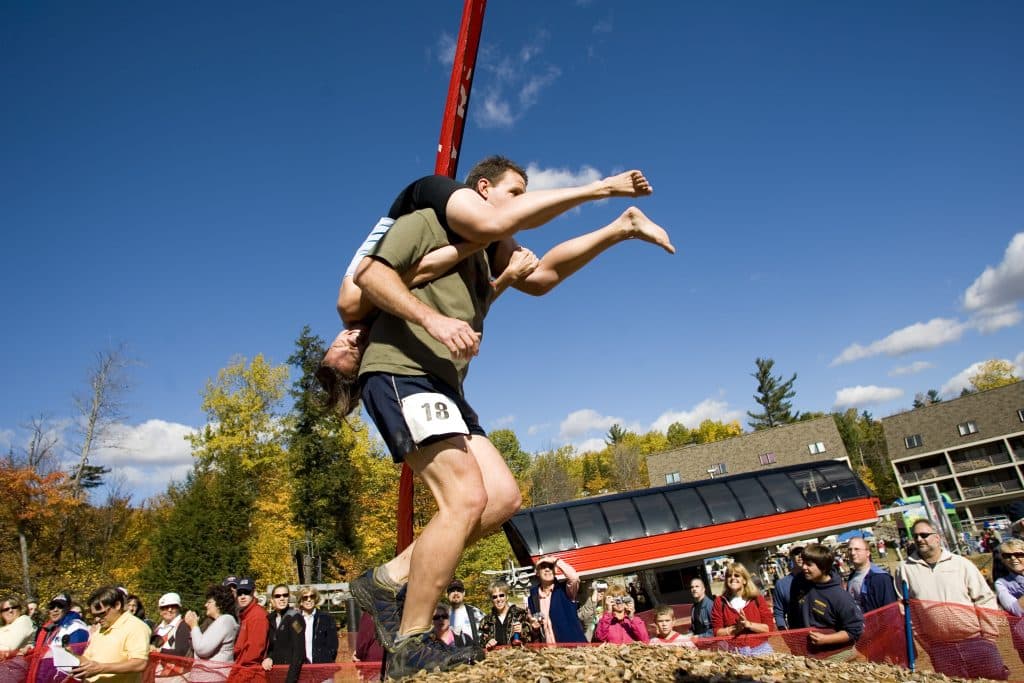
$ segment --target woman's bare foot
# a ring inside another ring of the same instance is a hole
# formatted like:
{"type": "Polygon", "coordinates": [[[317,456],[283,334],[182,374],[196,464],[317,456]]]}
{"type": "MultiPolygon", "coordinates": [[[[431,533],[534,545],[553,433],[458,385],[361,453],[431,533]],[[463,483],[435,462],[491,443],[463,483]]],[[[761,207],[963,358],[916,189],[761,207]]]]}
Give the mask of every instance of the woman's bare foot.
{"type": "Polygon", "coordinates": [[[654,190],[642,172],[638,170],[631,170],[623,173],[605,178],[603,182],[610,192],[610,196],[619,197],[637,197],[650,195],[654,190]]]}
{"type": "Polygon", "coordinates": [[[671,244],[670,239],[666,231],[647,217],[642,211],[635,207],[630,207],[619,216],[616,221],[629,239],[638,239],[658,245],[671,254],[675,254],[675,247],[671,244]]]}

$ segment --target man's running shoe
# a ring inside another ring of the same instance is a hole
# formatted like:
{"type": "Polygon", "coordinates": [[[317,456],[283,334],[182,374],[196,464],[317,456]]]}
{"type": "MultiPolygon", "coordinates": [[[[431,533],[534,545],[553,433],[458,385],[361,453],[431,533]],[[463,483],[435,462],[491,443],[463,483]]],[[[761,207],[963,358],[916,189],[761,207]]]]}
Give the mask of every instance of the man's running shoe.
{"type": "Polygon", "coordinates": [[[378,641],[387,650],[393,649],[395,637],[400,627],[405,596],[405,585],[397,591],[392,587],[377,580],[374,575],[374,569],[369,569],[349,584],[350,592],[362,610],[372,616],[378,641]]]}
{"type": "Polygon", "coordinates": [[[472,664],[484,658],[484,649],[475,645],[452,647],[431,638],[429,633],[409,637],[396,644],[388,655],[387,676],[391,679],[399,679],[414,675],[420,671],[434,672],[447,671],[463,664],[472,664]]]}

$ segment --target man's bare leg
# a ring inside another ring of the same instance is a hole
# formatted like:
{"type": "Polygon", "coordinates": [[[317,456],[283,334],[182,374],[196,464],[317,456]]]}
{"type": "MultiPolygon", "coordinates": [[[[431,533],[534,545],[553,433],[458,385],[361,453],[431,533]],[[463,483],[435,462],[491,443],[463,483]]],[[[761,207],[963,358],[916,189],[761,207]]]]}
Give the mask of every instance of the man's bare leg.
{"type": "Polygon", "coordinates": [[[465,437],[456,437],[430,445],[406,456],[406,462],[428,487],[438,506],[438,511],[422,531],[409,554],[408,583],[401,624],[398,633],[402,635],[427,631],[431,627],[433,610],[440,593],[452,576],[460,558],[487,505],[487,497],[482,473],[465,437]]]}
{"type": "Polygon", "coordinates": [[[652,221],[636,207],[630,207],[611,223],[594,231],[560,243],[544,254],[537,268],[516,286],[520,290],[533,295],[542,295],[583,267],[608,248],[625,240],[639,239],[659,246],[672,255],[676,251],[664,229],[652,221]]]}
{"type": "MultiPolygon", "coordinates": [[[[467,436],[470,451],[478,463],[487,497],[487,503],[477,525],[472,530],[466,542],[466,547],[495,532],[506,521],[521,508],[521,495],[518,484],[500,453],[487,438],[480,436],[467,436]]],[[[402,585],[408,580],[413,552],[418,542],[414,542],[384,565],[387,575],[396,585],[402,585]]]]}

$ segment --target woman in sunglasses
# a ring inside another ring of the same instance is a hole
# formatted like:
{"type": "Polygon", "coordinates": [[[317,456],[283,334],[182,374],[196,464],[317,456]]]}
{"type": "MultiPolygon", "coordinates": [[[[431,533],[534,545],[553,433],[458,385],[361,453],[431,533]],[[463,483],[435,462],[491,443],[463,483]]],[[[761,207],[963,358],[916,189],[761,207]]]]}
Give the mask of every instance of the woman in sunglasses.
{"type": "Polygon", "coordinates": [[[727,567],[725,573],[725,585],[723,593],[716,598],[712,611],[712,627],[716,637],[731,636],[736,641],[726,644],[728,648],[741,654],[754,655],[767,654],[773,651],[766,637],[754,637],[750,634],[763,634],[774,630],[774,620],[772,610],[753,581],[749,572],[742,564],[734,562],[727,567]]]}
{"type": "Polygon", "coordinates": [[[305,642],[306,662],[311,664],[332,663],[337,659],[338,646],[337,625],[333,617],[325,611],[317,608],[321,601],[319,592],[316,588],[310,587],[299,590],[298,605],[305,624],[305,642]]]}
{"type": "Polygon", "coordinates": [[[998,549],[1000,553],[1002,562],[1008,572],[1006,576],[997,579],[995,583],[997,598],[1000,606],[1007,612],[1016,616],[1024,616],[1024,540],[1013,538],[1002,543],[998,549]]]}
{"type": "Polygon", "coordinates": [[[0,602],[0,644],[0,659],[4,658],[6,653],[12,653],[24,647],[30,643],[35,630],[31,618],[24,614],[21,601],[15,597],[11,596],[0,602]]]}
{"type": "Polygon", "coordinates": [[[444,604],[438,604],[435,608],[432,620],[432,629],[430,633],[430,637],[435,640],[450,646],[454,646],[454,634],[450,628],[450,614],[448,606],[444,604]]]}
{"type": "Polygon", "coordinates": [[[489,650],[499,645],[522,644],[530,640],[529,615],[523,608],[510,603],[511,591],[508,583],[499,580],[490,584],[489,591],[492,608],[482,621],[480,628],[481,639],[484,644],[485,648],[489,650]]]}

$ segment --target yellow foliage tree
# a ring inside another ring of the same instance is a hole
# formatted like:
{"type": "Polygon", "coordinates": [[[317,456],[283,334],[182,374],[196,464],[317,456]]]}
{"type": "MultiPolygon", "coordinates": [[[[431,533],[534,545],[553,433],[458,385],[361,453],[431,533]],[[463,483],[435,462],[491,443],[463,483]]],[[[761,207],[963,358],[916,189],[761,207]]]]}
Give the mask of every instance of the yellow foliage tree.
{"type": "Polygon", "coordinates": [[[254,575],[260,577],[268,583],[290,583],[298,580],[297,568],[292,553],[293,543],[302,539],[303,533],[292,521],[290,509],[294,483],[283,468],[274,468],[262,480],[252,520],[250,546],[250,566],[254,575]]]}
{"type": "Polygon", "coordinates": [[[982,363],[977,373],[970,377],[969,381],[976,390],[982,391],[1008,385],[1020,380],[1014,373],[1015,368],[1013,364],[1007,361],[999,359],[992,359],[982,363]]]}

